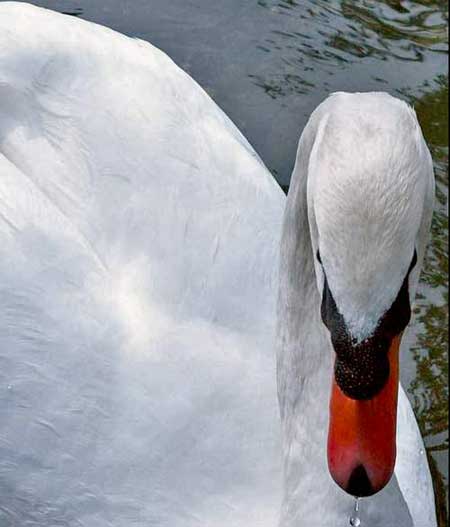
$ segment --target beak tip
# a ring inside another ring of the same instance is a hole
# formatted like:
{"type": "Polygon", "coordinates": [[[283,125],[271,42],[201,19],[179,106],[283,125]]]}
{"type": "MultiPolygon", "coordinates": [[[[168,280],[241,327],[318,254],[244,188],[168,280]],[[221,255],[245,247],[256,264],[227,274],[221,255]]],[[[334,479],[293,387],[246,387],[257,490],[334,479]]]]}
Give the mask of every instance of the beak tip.
{"type": "Polygon", "coordinates": [[[372,496],[382,490],[389,482],[393,472],[375,475],[371,479],[365,466],[361,463],[354,467],[351,472],[349,477],[345,477],[345,472],[336,473],[331,468],[330,472],[335,482],[348,494],[356,498],[364,498],[372,496]]]}
{"type": "Polygon", "coordinates": [[[359,498],[371,496],[377,492],[373,487],[371,482],[363,465],[361,464],[354,468],[349,478],[345,489],[344,489],[347,493],[359,498]]]}

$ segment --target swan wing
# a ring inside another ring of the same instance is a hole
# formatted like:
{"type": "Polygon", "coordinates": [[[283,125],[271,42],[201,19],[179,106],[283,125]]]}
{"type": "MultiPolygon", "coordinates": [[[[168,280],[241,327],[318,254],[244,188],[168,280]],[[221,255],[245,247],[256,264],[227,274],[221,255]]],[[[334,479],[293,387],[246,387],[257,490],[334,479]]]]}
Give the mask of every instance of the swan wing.
{"type": "Polygon", "coordinates": [[[278,419],[273,346],[276,272],[284,195],[243,136],[200,87],[164,54],[150,45],[87,22],[20,3],[0,3],[0,315],[2,330],[0,336],[0,523],[23,525],[124,526],[274,526],[278,512],[281,486],[278,419]]]}

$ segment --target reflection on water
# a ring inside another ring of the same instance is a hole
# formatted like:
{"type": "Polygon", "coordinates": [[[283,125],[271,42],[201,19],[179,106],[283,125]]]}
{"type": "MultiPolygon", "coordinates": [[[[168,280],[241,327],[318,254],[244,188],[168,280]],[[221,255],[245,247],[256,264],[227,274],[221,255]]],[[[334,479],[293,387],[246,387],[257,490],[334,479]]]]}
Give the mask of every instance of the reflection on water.
{"type": "MultiPolygon", "coordinates": [[[[306,94],[315,88],[313,72],[318,69],[331,75],[338,69],[347,68],[361,59],[374,59],[381,62],[390,59],[403,61],[422,62],[427,53],[447,53],[447,21],[446,2],[392,0],[376,2],[345,0],[298,2],[294,0],[259,0],[258,5],[284,17],[282,31],[277,25],[258,47],[266,53],[282,53],[283,70],[274,75],[252,75],[254,82],[273,98],[291,93],[306,94]]],[[[373,79],[382,84],[388,84],[382,76],[377,76],[375,67],[373,79]]]]}

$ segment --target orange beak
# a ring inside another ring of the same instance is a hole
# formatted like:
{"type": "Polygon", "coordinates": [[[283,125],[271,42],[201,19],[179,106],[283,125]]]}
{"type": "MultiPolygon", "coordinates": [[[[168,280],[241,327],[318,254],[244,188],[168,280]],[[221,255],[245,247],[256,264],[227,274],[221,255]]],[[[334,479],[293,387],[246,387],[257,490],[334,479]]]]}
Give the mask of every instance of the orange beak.
{"type": "Polygon", "coordinates": [[[384,387],[373,398],[366,400],[356,400],[349,397],[342,392],[334,379],[331,392],[328,443],[328,464],[330,473],[335,482],[348,493],[357,497],[369,496],[379,491],[389,482],[394,470],[396,454],[396,424],[399,371],[399,349],[401,334],[392,340],[388,354],[390,369],[389,377],[384,387]]]}

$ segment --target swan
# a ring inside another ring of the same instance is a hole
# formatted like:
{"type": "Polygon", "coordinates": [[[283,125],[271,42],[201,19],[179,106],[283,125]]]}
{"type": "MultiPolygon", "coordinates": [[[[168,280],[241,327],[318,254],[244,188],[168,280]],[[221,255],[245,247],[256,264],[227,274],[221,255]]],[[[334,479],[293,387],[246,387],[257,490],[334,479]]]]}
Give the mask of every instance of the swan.
{"type": "Polygon", "coordinates": [[[403,332],[410,319],[412,300],[415,296],[433,211],[434,179],[431,157],[422,135],[414,110],[401,101],[383,93],[352,94],[335,93],[314,111],[301,136],[286,206],[281,243],[277,340],[277,374],[283,437],[285,475],[281,525],[300,525],[305,514],[313,525],[339,525],[337,518],[345,515],[346,505],[338,486],[357,496],[373,496],[365,505],[362,525],[436,526],[431,483],[419,431],[403,389],[399,388],[397,417],[398,350],[403,332]],[[321,496],[323,507],[312,500],[299,505],[301,497],[310,495],[321,496]],[[338,485],[330,485],[330,474],[338,485]],[[395,454],[396,427],[397,431],[397,450],[395,454]],[[390,479],[395,464],[395,477],[390,479]]]}
{"type": "MultiPolygon", "coordinates": [[[[2,525],[214,527],[338,527],[347,523],[354,499],[342,489],[360,456],[372,485],[384,488],[361,504],[361,521],[369,527],[431,527],[436,525],[431,480],[415,418],[402,388],[398,392],[396,472],[389,482],[377,480],[363,448],[341,467],[333,461],[327,441],[339,429],[339,412],[329,421],[330,388],[337,393],[332,315],[340,316],[355,345],[363,346],[405,282],[410,300],[414,297],[432,211],[433,178],[430,157],[412,109],[385,93],[331,95],[313,114],[301,137],[288,201],[256,153],[223,112],[194,81],[157,48],[95,24],[23,3],[1,2],[0,7],[0,380],[0,518],[2,525]]],[[[396,384],[394,356],[388,376],[396,384]]],[[[394,458],[383,449],[389,471],[394,458]]]]}

